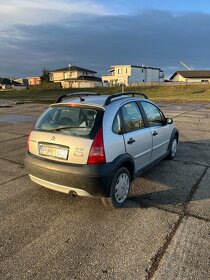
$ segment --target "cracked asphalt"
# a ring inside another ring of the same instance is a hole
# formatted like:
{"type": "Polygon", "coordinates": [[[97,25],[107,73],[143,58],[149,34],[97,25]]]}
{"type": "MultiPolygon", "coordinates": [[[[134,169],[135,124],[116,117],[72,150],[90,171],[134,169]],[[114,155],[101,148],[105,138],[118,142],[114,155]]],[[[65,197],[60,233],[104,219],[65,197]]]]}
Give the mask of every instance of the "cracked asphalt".
{"type": "Polygon", "coordinates": [[[160,104],[167,117],[173,117],[174,121],[180,132],[180,144],[176,159],[172,161],[164,160],[141,177],[135,179],[129,199],[124,209],[114,210],[107,208],[98,199],[75,198],[43,188],[30,181],[23,165],[27,135],[33,123],[44,109],[46,105],[32,103],[18,104],[12,103],[11,107],[5,106],[7,102],[0,100],[0,165],[0,271],[1,279],[121,279],[137,279],[154,280],[186,279],[201,280],[209,279],[210,271],[210,104],[205,103],[199,104],[170,104],[164,103],[160,104]]]}

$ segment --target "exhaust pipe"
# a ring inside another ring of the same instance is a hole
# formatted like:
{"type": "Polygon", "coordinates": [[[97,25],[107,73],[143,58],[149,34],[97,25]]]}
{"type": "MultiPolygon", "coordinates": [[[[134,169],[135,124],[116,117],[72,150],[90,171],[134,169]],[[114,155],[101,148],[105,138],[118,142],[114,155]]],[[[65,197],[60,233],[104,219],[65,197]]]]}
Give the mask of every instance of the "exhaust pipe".
{"type": "Polygon", "coordinates": [[[69,194],[71,197],[76,197],[77,195],[78,194],[74,191],[70,191],[69,194]]]}

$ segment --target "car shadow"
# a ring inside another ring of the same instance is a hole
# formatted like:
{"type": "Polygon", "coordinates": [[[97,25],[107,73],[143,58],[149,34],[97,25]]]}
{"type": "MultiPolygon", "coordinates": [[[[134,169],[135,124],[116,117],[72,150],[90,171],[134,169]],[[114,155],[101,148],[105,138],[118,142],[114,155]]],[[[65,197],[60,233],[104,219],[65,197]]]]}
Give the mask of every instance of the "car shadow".
{"type": "Polygon", "coordinates": [[[207,140],[203,140],[194,142],[180,142],[179,148],[177,152],[177,156],[173,161],[165,159],[161,162],[141,176],[136,178],[133,182],[129,197],[128,202],[125,206],[126,208],[139,207],[161,207],[179,212],[183,210],[185,205],[190,201],[210,199],[210,190],[202,191],[197,192],[195,197],[194,195],[201,183],[202,184],[206,185],[207,183],[204,177],[210,166],[210,143],[208,138],[207,140]]]}

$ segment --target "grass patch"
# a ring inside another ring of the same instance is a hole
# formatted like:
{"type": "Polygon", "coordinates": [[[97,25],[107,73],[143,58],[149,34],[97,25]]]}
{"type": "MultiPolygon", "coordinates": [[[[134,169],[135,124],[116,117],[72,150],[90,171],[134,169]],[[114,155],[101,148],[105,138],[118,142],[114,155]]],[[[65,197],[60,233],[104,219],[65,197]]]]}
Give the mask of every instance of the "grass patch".
{"type": "MultiPolygon", "coordinates": [[[[155,101],[178,102],[210,102],[210,85],[204,85],[167,85],[153,86],[125,87],[124,90],[127,91],[132,91],[143,92],[148,95],[150,99],[155,101]]],[[[101,94],[111,94],[121,92],[121,88],[113,87],[115,88],[105,88],[67,89],[29,89],[17,91],[13,90],[9,91],[0,91],[0,99],[12,100],[16,100],[31,101],[42,103],[51,103],[55,101],[61,95],[73,92],[86,91],[97,92],[101,94]]]]}

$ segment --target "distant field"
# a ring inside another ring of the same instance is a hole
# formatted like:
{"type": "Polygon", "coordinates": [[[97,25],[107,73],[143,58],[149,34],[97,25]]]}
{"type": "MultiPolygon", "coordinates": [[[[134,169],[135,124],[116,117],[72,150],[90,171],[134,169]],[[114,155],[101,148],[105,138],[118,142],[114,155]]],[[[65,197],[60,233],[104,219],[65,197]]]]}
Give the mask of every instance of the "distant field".
{"type": "MultiPolygon", "coordinates": [[[[134,87],[125,87],[123,91],[132,91],[143,92],[147,94],[149,98],[156,101],[177,102],[210,102],[210,85],[170,85],[168,86],[156,86],[134,87]]],[[[10,91],[4,92],[0,91],[0,99],[4,99],[27,100],[31,100],[42,103],[49,103],[54,101],[61,95],[72,92],[84,91],[88,91],[97,92],[103,94],[112,94],[117,92],[121,92],[121,88],[115,88],[105,88],[83,89],[30,89],[18,91],[10,91]]]]}

